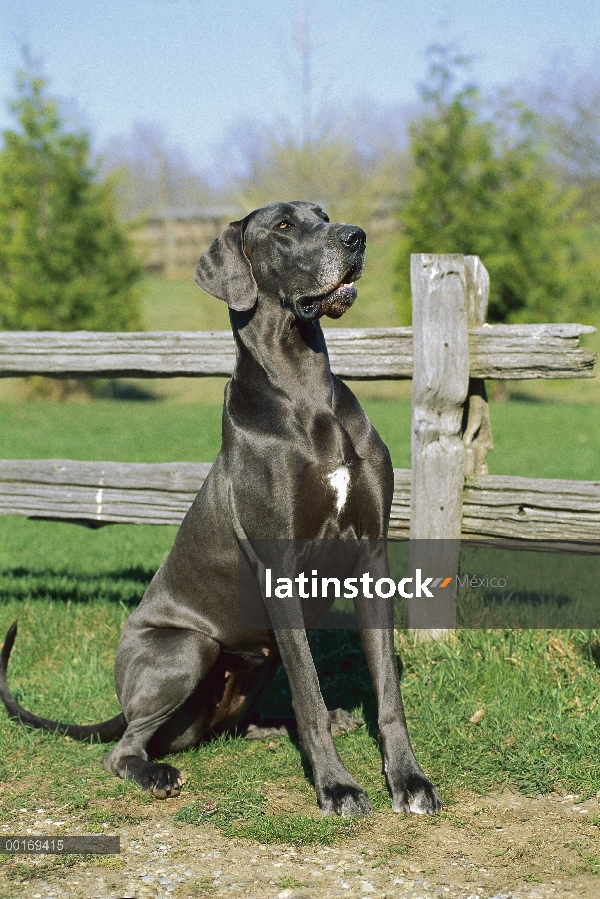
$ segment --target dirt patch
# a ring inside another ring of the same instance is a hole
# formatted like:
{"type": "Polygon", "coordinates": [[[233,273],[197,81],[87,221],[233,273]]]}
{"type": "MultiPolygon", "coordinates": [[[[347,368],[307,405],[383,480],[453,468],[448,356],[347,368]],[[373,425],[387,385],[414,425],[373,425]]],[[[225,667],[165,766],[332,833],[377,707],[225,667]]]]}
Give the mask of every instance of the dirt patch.
{"type": "MultiPolygon", "coordinates": [[[[234,896],[279,899],[388,896],[417,899],[433,896],[472,899],[532,899],[571,897],[597,899],[600,895],[600,826],[598,799],[583,801],[574,795],[528,798],[512,792],[488,797],[462,796],[436,818],[407,817],[378,812],[335,845],[302,847],[277,844],[264,845],[248,840],[230,839],[210,823],[196,826],[174,824],[172,815],[181,805],[181,800],[142,805],[127,801],[119,803],[119,823],[107,808],[105,823],[96,810],[97,831],[121,836],[121,855],[105,857],[10,856],[0,866],[0,897],[32,899],[150,899],[234,896]]],[[[3,828],[3,834],[89,834],[91,826],[75,816],[61,823],[40,810],[37,816],[27,813],[3,828]]],[[[268,791],[267,814],[294,811],[287,793],[274,788],[268,791]]]]}

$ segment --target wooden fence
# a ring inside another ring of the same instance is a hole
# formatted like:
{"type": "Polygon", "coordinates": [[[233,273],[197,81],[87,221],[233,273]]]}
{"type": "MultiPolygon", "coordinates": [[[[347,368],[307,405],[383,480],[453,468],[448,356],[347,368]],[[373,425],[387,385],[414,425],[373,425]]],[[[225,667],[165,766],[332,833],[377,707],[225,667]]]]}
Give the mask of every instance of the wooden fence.
{"type": "MultiPolygon", "coordinates": [[[[413,379],[412,438],[412,470],[395,469],[395,488],[390,527],[390,538],[501,540],[513,545],[533,540],[549,547],[556,541],[574,543],[589,551],[600,551],[600,483],[488,475],[485,457],[493,442],[483,379],[592,378],[596,354],[579,346],[579,337],[595,329],[577,324],[485,325],[489,279],[478,257],[426,255],[412,256],[413,328],[327,330],[327,340],[332,370],[345,379],[413,379]]],[[[95,527],[116,523],[179,524],[211,467],[209,463],[130,464],[107,462],[0,460],[0,514],[73,521],[95,527]]],[[[46,374],[55,377],[162,377],[231,375],[236,357],[231,332],[90,333],[86,332],[4,332],[0,334],[0,377],[46,374]]]]}

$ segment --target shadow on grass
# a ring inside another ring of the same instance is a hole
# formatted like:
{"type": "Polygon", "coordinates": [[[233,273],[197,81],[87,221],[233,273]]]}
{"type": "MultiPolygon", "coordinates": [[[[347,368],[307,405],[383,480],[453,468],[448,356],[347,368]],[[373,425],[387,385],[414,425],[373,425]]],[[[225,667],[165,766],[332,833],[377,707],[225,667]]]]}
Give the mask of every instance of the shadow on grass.
{"type": "Polygon", "coordinates": [[[20,566],[0,570],[0,587],[4,601],[14,600],[18,601],[42,599],[59,602],[86,603],[99,600],[119,603],[134,608],[140,601],[147,587],[155,573],[155,569],[136,566],[95,574],[83,574],[45,569],[34,570],[20,566]]]}
{"type": "Polygon", "coordinates": [[[507,392],[507,400],[513,402],[517,402],[535,405],[547,405],[553,402],[553,400],[541,396],[537,396],[518,389],[509,389],[507,392]]]}
{"type": "Polygon", "coordinates": [[[512,590],[480,591],[465,595],[459,595],[457,603],[457,627],[468,629],[594,629],[600,625],[600,609],[596,595],[587,595],[575,597],[549,591],[520,589],[512,590]]]}
{"type": "Polygon", "coordinates": [[[159,402],[164,398],[155,392],[149,387],[136,382],[126,381],[118,379],[108,379],[101,383],[96,394],[98,398],[139,401],[145,402],[150,401],[159,402]]]}

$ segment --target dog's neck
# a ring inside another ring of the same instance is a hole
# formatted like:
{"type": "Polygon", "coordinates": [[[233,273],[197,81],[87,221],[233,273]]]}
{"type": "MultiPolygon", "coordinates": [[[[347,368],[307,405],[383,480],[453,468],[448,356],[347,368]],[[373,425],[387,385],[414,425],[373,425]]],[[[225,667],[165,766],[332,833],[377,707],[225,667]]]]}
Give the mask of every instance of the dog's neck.
{"type": "Polygon", "coordinates": [[[299,396],[305,400],[308,395],[315,405],[325,405],[331,408],[333,387],[332,378],[324,335],[319,322],[303,322],[272,298],[259,296],[256,306],[248,312],[237,312],[230,309],[230,318],[237,349],[237,356],[234,380],[241,385],[259,384],[266,379],[272,387],[289,396],[292,401],[299,396]]]}

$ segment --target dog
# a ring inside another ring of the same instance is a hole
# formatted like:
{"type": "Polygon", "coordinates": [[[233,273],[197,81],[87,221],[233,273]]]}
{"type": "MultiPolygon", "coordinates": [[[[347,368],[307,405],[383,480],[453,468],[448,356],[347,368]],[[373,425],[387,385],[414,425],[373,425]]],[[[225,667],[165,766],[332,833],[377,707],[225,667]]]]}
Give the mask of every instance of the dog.
{"type": "MultiPolygon", "coordinates": [[[[352,306],[365,259],[366,235],[360,227],[332,222],[318,205],[304,201],[269,204],[230,224],[199,260],[194,280],[206,292],[228,304],[236,348],[236,367],[225,391],[221,451],[179,529],[173,547],[152,580],[140,604],[125,623],[115,659],[115,685],[123,713],[103,724],[82,726],[50,721],[23,710],[9,691],[6,672],[17,624],[8,631],[0,660],[0,695],[10,715],[28,725],[59,731],[75,739],[119,740],[103,759],[105,768],[123,778],[130,778],[159,799],[178,795],[182,782],[179,770],[154,759],[196,745],[210,734],[237,728],[255,737],[264,733],[257,710],[263,693],[281,662],[288,676],[300,744],[311,764],[318,803],[324,814],[364,815],[372,809],[366,792],[344,767],[332,739],[332,726],[352,727],[351,715],[326,710],[304,626],[294,617],[298,596],[285,603],[265,597],[263,545],[272,540],[291,549],[268,561],[274,576],[299,567],[294,548],[301,541],[354,541],[353,573],[369,569],[389,577],[385,544],[393,492],[393,472],[389,452],[348,387],[330,369],[320,317],[339,318],[352,306]],[[274,628],[243,630],[238,622],[240,546],[246,545],[274,628]],[[363,559],[363,548],[374,543],[381,548],[363,559]]],[[[370,627],[363,613],[361,637],[376,695],[384,769],[395,812],[436,813],[442,807],[438,794],[417,763],[408,736],[395,658],[392,627],[370,627]]]]}

